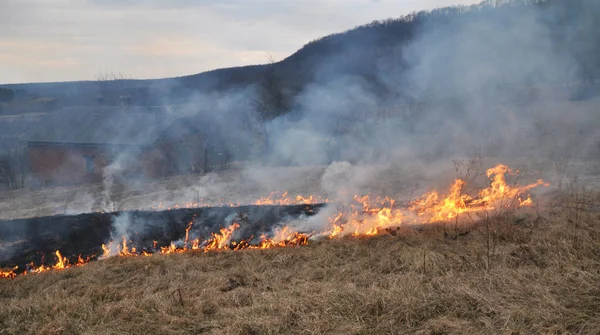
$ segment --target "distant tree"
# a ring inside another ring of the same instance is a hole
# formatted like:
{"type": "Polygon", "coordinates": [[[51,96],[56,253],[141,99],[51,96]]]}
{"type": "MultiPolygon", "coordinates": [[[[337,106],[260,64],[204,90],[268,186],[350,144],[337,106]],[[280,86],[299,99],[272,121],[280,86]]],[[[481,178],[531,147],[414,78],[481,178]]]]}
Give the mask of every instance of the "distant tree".
{"type": "Polygon", "coordinates": [[[128,87],[128,83],[131,79],[130,77],[119,72],[109,71],[101,71],[94,75],[101,95],[95,97],[98,104],[112,104],[121,103],[120,97],[125,94],[124,90],[128,87]]]}
{"type": "Polygon", "coordinates": [[[0,86],[0,102],[10,102],[14,99],[15,93],[12,89],[2,88],[0,86]]]}
{"type": "Polygon", "coordinates": [[[7,188],[12,189],[23,188],[28,171],[28,161],[26,148],[22,146],[10,146],[2,145],[0,148],[0,183],[4,183],[7,188]]]}
{"type": "Polygon", "coordinates": [[[122,73],[118,72],[108,71],[99,71],[95,76],[96,81],[98,82],[100,86],[104,86],[108,85],[113,86],[119,86],[119,83],[123,81],[129,80],[132,79],[122,73]]]}

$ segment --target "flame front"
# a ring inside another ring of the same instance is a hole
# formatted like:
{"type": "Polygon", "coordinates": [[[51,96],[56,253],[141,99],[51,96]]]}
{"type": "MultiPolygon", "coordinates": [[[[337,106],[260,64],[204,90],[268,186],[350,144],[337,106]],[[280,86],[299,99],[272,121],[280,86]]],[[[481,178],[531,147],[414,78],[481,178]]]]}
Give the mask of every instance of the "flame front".
{"type": "Polygon", "coordinates": [[[445,197],[441,198],[439,194],[435,191],[429,192],[411,204],[409,210],[413,211],[417,216],[426,218],[426,222],[432,222],[449,220],[457,218],[462,213],[480,212],[497,210],[509,208],[529,206],[533,204],[531,197],[526,192],[535,187],[542,185],[548,185],[541,180],[529,185],[523,186],[516,185],[511,186],[507,184],[505,174],[516,174],[505,165],[501,164],[486,171],[486,175],[490,180],[490,186],[479,191],[474,198],[463,192],[466,185],[465,181],[461,179],[456,179],[445,197]]]}
{"type": "MultiPolygon", "coordinates": [[[[355,195],[350,203],[336,204],[338,211],[328,219],[329,226],[322,231],[303,233],[290,226],[283,226],[271,232],[270,236],[264,235],[257,239],[234,241],[233,236],[240,225],[235,222],[204,239],[196,237],[190,241],[190,232],[194,221],[189,223],[185,230],[185,238],[179,247],[173,242],[158,249],[158,241],[153,241],[153,250],[159,250],[161,254],[183,253],[189,251],[200,251],[204,252],[229,250],[260,249],[306,245],[311,237],[325,236],[331,239],[349,235],[360,237],[376,235],[386,229],[400,226],[404,224],[440,222],[456,220],[464,213],[493,212],[497,210],[531,206],[533,201],[528,191],[540,185],[548,185],[541,180],[525,186],[509,185],[505,176],[517,174],[505,165],[499,165],[486,171],[490,182],[489,186],[472,195],[465,192],[467,184],[465,180],[455,179],[445,194],[435,191],[428,192],[416,200],[404,206],[398,206],[396,200],[386,197],[373,197],[369,195],[355,195]]],[[[120,242],[112,241],[108,245],[102,244],[101,259],[113,256],[150,256],[154,254],[145,251],[139,252],[126,237],[122,236],[120,242]]],[[[290,198],[287,192],[274,192],[268,197],[257,200],[255,205],[281,205],[323,203],[329,200],[314,196],[290,198]]],[[[61,270],[70,267],[69,260],[57,250],[55,254],[57,261],[53,266],[36,266],[32,263],[27,266],[24,274],[45,272],[51,269],[61,270]]],[[[0,278],[13,278],[17,276],[16,267],[8,270],[0,270],[0,278]]],[[[81,266],[88,263],[94,256],[83,259],[80,254],[74,266],[81,266]]]]}
{"type": "Polygon", "coordinates": [[[516,185],[512,187],[506,183],[505,175],[508,174],[514,175],[515,173],[505,165],[501,164],[493,168],[487,170],[487,175],[491,180],[491,186],[480,191],[478,195],[478,199],[474,199],[474,206],[480,206],[486,209],[493,209],[514,206],[528,206],[532,204],[532,201],[529,194],[526,199],[523,199],[524,194],[531,189],[541,185],[547,185],[541,179],[534,183],[524,186],[520,186],[516,185]]]}

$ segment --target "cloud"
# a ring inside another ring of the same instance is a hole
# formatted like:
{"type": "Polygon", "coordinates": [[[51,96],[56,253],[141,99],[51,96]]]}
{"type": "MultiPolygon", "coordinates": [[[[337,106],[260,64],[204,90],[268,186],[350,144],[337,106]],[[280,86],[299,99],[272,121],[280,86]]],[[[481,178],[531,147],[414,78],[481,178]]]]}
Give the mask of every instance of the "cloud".
{"type": "Polygon", "coordinates": [[[3,82],[59,81],[92,79],[95,73],[102,68],[122,72],[136,78],[150,78],[190,74],[222,67],[262,63],[266,62],[269,54],[278,59],[284,58],[311,40],[329,34],[346,30],[373,20],[399,16],[415,10],[455,4],[471,4],[475,0],[419,0],[391,1],[353,0],[349,1],[331,0],[319,1],[315,0],[287,1],[263,0],[232,0],[220,1],[162,0],[5,0],[0,15],[0,53],[4,55],[0,68],[3,82]],[[58,61],[77,60],[58,72],[47,64],[58,61]],[[31,58],[31,49],[43,49],[31,58]],[[2,45],[20,44],[16,49],[2,45]]]}

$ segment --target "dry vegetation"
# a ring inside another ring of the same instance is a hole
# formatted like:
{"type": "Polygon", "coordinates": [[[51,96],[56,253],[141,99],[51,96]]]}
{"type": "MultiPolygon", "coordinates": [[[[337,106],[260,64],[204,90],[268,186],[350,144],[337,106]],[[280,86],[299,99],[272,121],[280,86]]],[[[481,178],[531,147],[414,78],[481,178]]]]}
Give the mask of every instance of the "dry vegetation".
{"type": "Polygon", "coordinates": [[[442,226],[431,226],[421,230],[407,228],[375,238],[328,240],[297,248],[214,253],[194,253],[135,258],[119,257],[93,263],[84,267],[0,281],[0,334],[114,334],[123,333],[146,334],[274,334],[287,333],[322,334],[375,334],[398,333],[442,334],[488,333],[494,334],[569,333],[600,334],[600,208],[598,194],[556,196],[548,210],[491,219],[489,233],[484,223],[464,230],[456,237],[450,225],[445,235],[442,226]],[[488,240],[491,254],[488,268],[488,240]]]}

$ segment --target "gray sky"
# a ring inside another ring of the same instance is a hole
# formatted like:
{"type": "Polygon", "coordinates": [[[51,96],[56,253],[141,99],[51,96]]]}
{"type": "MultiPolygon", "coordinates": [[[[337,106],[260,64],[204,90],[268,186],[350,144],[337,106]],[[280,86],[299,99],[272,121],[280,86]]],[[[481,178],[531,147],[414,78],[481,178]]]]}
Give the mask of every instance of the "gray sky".
{"type": "Polygon", "coordinates": [[[478,4],[478,0],[226,0],[219,1],[194,0],[0,0],[0,83],[83,80],[92,80],[99,71],[119,72],[134,78],[154,78],[187,75],[217,68],[265,63],[270,55],[276,60],[283,59],[313,39],[376,20],[397,17],[418,10],[460,4],[478,4]]]}

